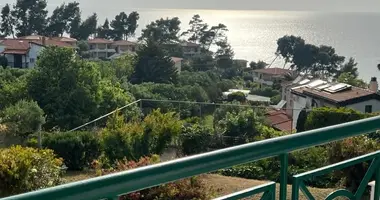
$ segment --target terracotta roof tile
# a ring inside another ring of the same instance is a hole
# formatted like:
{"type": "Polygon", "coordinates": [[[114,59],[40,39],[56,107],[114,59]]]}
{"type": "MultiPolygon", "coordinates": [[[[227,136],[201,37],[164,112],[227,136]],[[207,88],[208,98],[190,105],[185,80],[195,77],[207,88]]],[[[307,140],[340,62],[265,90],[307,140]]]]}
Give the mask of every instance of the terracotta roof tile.
{"type": "Polygon", "coordinates": [[[2,40],[0,43],[1,44],[5,46],[5,49],[22,50],[26,50],[30,48],[29,42],[28,40],[12,39],[4,39],[6,40],[2,40]]]}
{"type": "Polygon", "coordinates": [[[294,72],[293,71],[288,69],[278,68],[266,68],[264,69],[260,69],[254,70],[254,72],[265,73],[263,74],[279,75],[284,75],[290,73],[294,72]]]}
{"type": "Polygon", "coordinates": [[[0,52],[0,54],[16,54],[23,55],[27,54],[29,50],[25,50],[9,49],[5,49],[4,51],[0,52]]]}
{"type": "Polygon", "coordinates": [[[183,59],[184,58],[175,57],[171,57],[172,61],[176,63],[182,61],[183,59]]]}
{"type": "Polygon", "coordinates": [[[91,44],[109,44],[113,43],[113,41],[101,38],[96,38],[88,40],[88,43],[91,44]]]}
{"type": "Polygon", "coordinates": [[[292,119],[288,116],[286,114],[284,110],[280,110],[270,109],[272,110],[268,110],[266,114],[266,121],[269,125],[278,130],[282,131],[291,132],[292,130],[292,119]]]}
{"type": "Polygon", "coordinates": [[[51,38],[52,40],[64,42],[74,42],[78,41],[74,38],[64,37],[55,37],[51,38]]]}

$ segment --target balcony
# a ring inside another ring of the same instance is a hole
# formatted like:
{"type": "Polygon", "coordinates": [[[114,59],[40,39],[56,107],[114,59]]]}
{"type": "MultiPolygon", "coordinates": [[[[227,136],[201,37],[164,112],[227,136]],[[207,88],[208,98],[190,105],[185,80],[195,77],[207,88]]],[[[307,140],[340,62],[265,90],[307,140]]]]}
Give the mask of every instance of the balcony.
{"type": "Polygon", "coordinates": [[[59,186],[23,194],[5,198],[1,200],[33,200],[50,199],[69,200],[118,199],[119,195],[137,191],[184,178],[211,172],[221,169],[262,159],[272,157],[279,156],[281,161],[280,182],[280,189],[277,196],[275,182],[270,182],[264,185],[252,188],[215,199],[218,200],[232,200],[245,198],[257,194],[262,194],[261,199],[275,200],[278,195],[280,200],[285,200],[290,198],[293,200],[298,200],[300,195],[300,191],[309,199],[316,199],[310,192],[305,185],[306,180],[329,173],[333,171],[343,169],[364,162],[370,161],[371,163],[355,194],[343,189],[331,193],[326,199],[331,200],[337,197],[345,197],[349,199],[361,199],[372,177],[375,177],[375,183],[373,183],[373,196],[375,200],[380,200],[380,151],[373,152],[362,156],[293,176],[292,183],[292,192],[291,197],[287,197],[288,154],[293,151],[299,150],[373,132],[380,129],[380,117],[374,117],[315,130],[314,130],[251,143],[206,153],[128,171],[59,186]]]}

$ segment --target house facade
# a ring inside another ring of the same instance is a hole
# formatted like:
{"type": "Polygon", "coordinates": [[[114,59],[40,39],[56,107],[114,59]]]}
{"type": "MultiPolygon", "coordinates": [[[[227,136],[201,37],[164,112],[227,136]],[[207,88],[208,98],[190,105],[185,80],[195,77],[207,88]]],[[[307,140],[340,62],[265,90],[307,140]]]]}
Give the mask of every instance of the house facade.
{"type": "Polygon", "coordinates": [[[277,83],[281,83],[284,79],[285,80],[286,75],[293,75],[293,71],[288,69],[278,68],[263,68],[265,69],[261,69],[253,70],[253,81],[262,85],[272,86],[277,80],[279,82],[277,83]]]}
{"type": "Polygon", "coordinates": [[[174,63],[175,68],[177,69],[177,73],[180,74],[182,69],[182,66],[183,58],[175,57],[171,57],[171,59],[174,63]]]}
{"type": "Polygon", "coordinates": [[[0,40],[0,55],[4,55],[8,61],[8,66],[18,68],[25,68],[34,67],[36,63],[39,54],[45,46],[53,46],[68,47],[72,47],[69,44],[62,42],[47,39],[43,37],[39,40],[35,38],[28,37],[25,39],[8,39],[0,40]]]}
{"type": "Polygon", "coordinates": [[[330,83],[319,79],[313,80],[305,79],[301,85],[291,88],[289,98],[286,106],[287,114],[293,118],[293,127],[295,127],[300,113],[303,109],[309,110],[310,109],[320,107],[346,107],[365,113],[380,112],[380,96],[378,92],[378,84],[376,78],[372,78],[370,84],[369,89],[360,88],[342,83],[330,83]]]}
{"type": "Polygon", "coordinates": [[[87,41],[87,42],[89,46],[89,50],[90,56],[91,58],[96,60],[101,59],[106,59],[116,53],[116,50],[112,47],[113,41],[101,38],[95,38],[87,41]]]}
{"type": "Polygon", "coordinates": [[[199,44],[188,42],[185,42],[181,43],[182,48],[184,57],[186,58],[190,58],[195,56],[200,55],[201,51],[201,48],[199,44]]]}

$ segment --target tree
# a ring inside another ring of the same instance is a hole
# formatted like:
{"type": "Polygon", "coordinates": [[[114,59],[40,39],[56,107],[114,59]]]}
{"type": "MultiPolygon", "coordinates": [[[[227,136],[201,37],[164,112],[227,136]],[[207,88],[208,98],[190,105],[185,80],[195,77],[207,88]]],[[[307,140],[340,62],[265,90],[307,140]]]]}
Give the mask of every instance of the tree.
{"type": "Polygon", "coordinates": [[[0,37],[12,36],[13,38],[15,37],[14,32],[14,27],[15,23],[14,19],[11,14],[11,10],[9,4],[6,4],[2,9],[1,14],[1,18],[0,33],[0,37]]]}
{"type": "Polygon", "coordinates": [[[199,41],[203,48],[203,49],[208,51],[212,45],[220,43],[222,43],[227,40],[226,32],[228,31],[227,26],[223,24],[218,24],[217,26],[213,26],[209,29],[208,30],[204,30],[201,37],[200,37],[199,41]]]}
{"type": "Polygon", "coordinates": [[[336,77],[338,77],[342,74],[345,73],[349,73],[355,78],[357,78],[359,74],[357,66],[358,64],[355,60],[355,59],[351,57],[348,62],[342,65],[336,75],[336,77]]]}
{"type": "Polygon", "coordinates": [[[168,18],[164,19],[162,18],[153,22],[152,22],[146,26],[146,28],[142,30],[142,34],[140,38],[139,39],[141,40],[148,39],[158,43],[170,43],[174,41],[178,41],[179,40],[179,36],[180,26],[181,23],[178,17],[173,17],[175,18],[168,18]]]}
{"type": "Polygon", "coordinates": [[[173,62],[170,57],[166,56],[164,52],[159,45],[155,42],[151,40],[147,40],[146,44],[142,45],[137,53],[138,57],[136,66],[135,67],[135,72],[133,76],[133,83],[153,82],[158,83],[175,83],[177,80],[177,70],[175,67],[173,62]]]}
{"type": "Polygon", "coordinates": [[[73,2],[66,4],[64,3],[62,4],[54,10],[52,15],[48,20],[48,26],[46,31],[48,36],[62,36],[65,32],[69,32],[70,30],[70,25],[73,21],[75,18],[77,13],[80,13],[79,3],[77,2],[73,2]]]}
{"type": "Polygon", "coordinates": [[[296,128],[297,132],[301,132],[305,131],[305,125],[307,118],[307,111],[304,109],[302,109],[298,117],[297,124],[296,123],[296,128]]]}
{"type": "Polygon", "coordinates": [[[86,20],[82,22],[79,28],[79,32],[78,39],[81,40],[87,40],[91,35],[96,33],[97,29],[97,14],[95,13],[92,14],[94,15],[89,16],[86,20]]]}
{"type": "Polygon", "coordinates": [[[97,116],[97,112],[98,106],[101,101],[100,83],[101,79],[95,64],[84,61],[76,58],[74,50],[68,48],[48,47],[41,52],[40,57],[37,62],[36,69],[31,76],[28,85],[28,91],[30,96],[36,101],[45,112],[47,121],[46,128],[50,129],[54,127],[58,127],[64,129],[69,129],[82,124],[97,116]]]}
{"type": "Polygon", "coordinates": [[[138,26],[138,24],[137,22],[139,19],[140,18],[139,13],[136,12],[136,11],[132,11],[134,12],[130,13],[127,19],[128,28],[127,29],[125,34],[125,38],[128,39],[128,37],[136,35],[135,34],[135,32],[138,26]]]}
{"type": "Polygon", "coordinates": [[[345,83],[354,86],[362,88],[368,88],[368,84],[364,81],[360,79],[356,78],[355,77],[355,76],[350,73],[345,72],[347,73],[343,73],[338,77],[337,81],[340,83],[345,83]]]}
{"type": "Polygon", "coordinates": [[[69,23],[68,28],[68,33],[71,35],[69,36],[78,40],[80,36],[80,31],[81,19],[81,15],[80,10],[73,15],[73,18],[71,22],[69,23]]]}
{"type": "Polygon", "coordinates": [[[378,64],[377,67],[380,72],[380,64],[378,64]]]}
{"type": "Polygon", "coordinates": [[[47,4],[46,0],[17,0],[11,15],[15,18],[15,28],[17,32],[16,34],[18,37],[23,36],[35,34],[44,34],[47,22],[47,16],[48,12],[46,8],[47,4]]]}
{"type": "Polygon", "coordinates": [[[227,38],[226,40],[220,41],[219,41],[215,44],[219,47],[215,53],[215,57],[217,61],[217,66],[218,68],[227,69],[232,67],[233,66],[233,62],[234,52],[232,49],[231,45],[228,43],[227,38]]]}
{"type": "Polygon", "coordinates": [[[123,40],[124,38],[124,36],[128,28],[128,15],[124,12],[122,12],[117,15],[116,15],[114,20],[111,21],[111,26],[113,29],[113,35],[112,35],[114,40],[123,40]]]}
{"type": "Polygon", "coordinates": [[[108,19],[106,19],[103,25],[104,26],[98,27],[97,32],[97,37],[101,38],[110,39],[112,36],[111,30],[112,31],[110,28],[108,19]]]}
{"type": "Polygon", "coordinates": [[[232,93],[228,95],[228,100],[229,102],[236,101],[240,102],[242,103],[246,101],[246,97],[244,93],[240,92],[234,92],[236,93],[232,93]]]}
{"type": "Polygon", "coordinates": [[[17,136],[24,137],[24,138],[33,133],[37,132],[41,126],[45,123],[45,119],[43,110],[38,106],[37,102],[21,100],[15,104],[4,109],[1,113],[2,118],[1,119],[1,123],[6,125],[8,127],[8,131],[13,134],[17,136]]]}
{"type": "Polygon", "coordinates": [[[89,46],[87,42],[82,40],[77,43],[77,52],[80,57],[84,59],[86,59],[90,58],[90,55],[88,51],[89,51],[89,46]]]}
{"type": "Polygon", "coordinates": [[[263,69],[267,67],[268,65],[270,65],[265,62],[260,60],[257,62],[253,62],[255,61],[250,62],[249,67],[253,70],[259,69],[263,69]]]}
{"type": "Polygon", "coordinates": [[[305,45],[305,41],[300,37],[297,37],[292,35],[290,36],[286,35],[281,38],[280,37],[277,41],[277,46],[276,54],[277,56],[281,56],[285,59],[285,63],[291,63],[297,49],[305,45]]]}
{"type": "Polygon", "coordinates": [[[9,68],[3,69],[0,66],[0,110],[4,109],[4,108],[9,106],[14,103],[24,99],[29,99],[29,97],[27,93],[27,81],[28,77],[30,74],[30,70],[26,69],[9,68]]]}
{"type": "Polygon", "coordinates": [[[189,29],[181,34],[181,36],[188,36],[188,41],[196,43],[200,43],[199,42],[204,33],[208,28],[208,27],[207,23],[204,23],[202,19],[201,20],[200,15],[197,14],[193,16],[189,23],[190,27],[189,29]]]}

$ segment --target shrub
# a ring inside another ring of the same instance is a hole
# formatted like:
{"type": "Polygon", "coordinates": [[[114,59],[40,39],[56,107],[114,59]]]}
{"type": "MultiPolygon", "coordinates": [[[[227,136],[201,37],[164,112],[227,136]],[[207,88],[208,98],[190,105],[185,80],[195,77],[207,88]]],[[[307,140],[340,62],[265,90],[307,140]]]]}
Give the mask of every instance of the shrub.
{"type": "Polygon", "coordinates": [[[130,160],[135,160],[143,156],[148,156],[154,154],[162,154],[165,149],[176,139],[177,139],[181,131],[182,123],[174,113],[161,113],[160,110],[155,110],[141,122],[136,122],[124,123],[124,117],[116,113],[113,115],[107,123],[107,127],[103,130],[101,136],[105,155],[112,161],[123,159],[125,157],[130,160]]]}
{"type": "Polygon", "coordinates": [[[9,132],[15,136],[18,136],[24,138],[31,134],[35,132],[45,123],[45,119],[43,110],[38,106],[37,102],[21,100],[14,105],[8,107],[1,113],[2,117],[1,122],[7,126],[9,132]]]}
{"type": "Polygon", "coordinates": [[[43,139],[43,147],[45,147],[54,150],[54,152],[64,159],[65,165],[71,170],[81,170],[86,167],[95,159],[100,156],[101,150],[101,146],[98,138],[95,133],[89,132],[63,132],[59,133],[55,133],[47,134],[43,139]]]}
{"type": "Polygon", "coordinates": [[[227,99],[229,102],[236,101],[240,102],[244,102],[246,101],[246,97],[244,93],[240,92],[237,92],[229,94],[227,99]]]}
{"type": "Polygon", "coordinates": [[[281,95],[277,95],[270,98],[271,105],[272,104],[273,105],[277,105],[282,99],[281,100],[281,95]]]}
{"type": "Polygon", "coordinates": [[[277,95],[280,95],[280,91],[279,90],[275,90],[269,87],[265,87],[263,88],[255,88],[251,90],[251,94],[263,96],[268,97],[273,97],[277,95]]]}
{"type": "Polygon", "coordinates": [[[12,195],[54,186],[61,183],[61,169],[62,161],[55,156],[52,150],[40,150],[32,148],[26,148],[19,146],[13,146],[12,148],[0,149],[0,197],[12,195]]]}
{"type": "Polygon", "coordinates": [[[195,124],[193,125],[188,127],[184,127],[180,136],[181,146],[181,151],[186,155],[191,155],[196,154],[203,153],[208,151],[213,141],[213,132],[212,128],[206,126],[198,125],[200,124],[195,124]]]}

